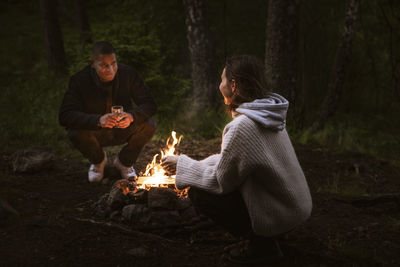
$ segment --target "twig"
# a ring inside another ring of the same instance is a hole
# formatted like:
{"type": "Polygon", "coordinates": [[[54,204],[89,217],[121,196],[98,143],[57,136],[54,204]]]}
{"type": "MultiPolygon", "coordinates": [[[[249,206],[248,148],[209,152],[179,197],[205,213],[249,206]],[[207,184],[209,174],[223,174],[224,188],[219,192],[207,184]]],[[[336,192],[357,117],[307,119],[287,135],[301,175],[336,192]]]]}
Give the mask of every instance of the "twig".
{"type": "Polygon", "coordinates": [[[161,236],[156,235],[149,233],[145,233],[138,231],[133,230],[127,227],[117,224],[109,222],[96,221],[92,219],[78,218],[74,218],[76,221],[90,223],[98,225],[103,226],[114,228],[121,230],[127,233],[133,234],[138,236],[141,238],[148,238],[153,239],[159,241],[173,243],[177,243],[176,241],[161,237],[161,236]]]}
{"type": "Polygon", "coordinates": [[[386,194],[382,194],[371,196],[362,197],[356,198],[351,198],[347,199],[341,198],[335,198],[337,201],[349,204],[360,207],[367,207],[382,203],[393,202],[400,206],[400,193],[388,193],[386,194]]]}

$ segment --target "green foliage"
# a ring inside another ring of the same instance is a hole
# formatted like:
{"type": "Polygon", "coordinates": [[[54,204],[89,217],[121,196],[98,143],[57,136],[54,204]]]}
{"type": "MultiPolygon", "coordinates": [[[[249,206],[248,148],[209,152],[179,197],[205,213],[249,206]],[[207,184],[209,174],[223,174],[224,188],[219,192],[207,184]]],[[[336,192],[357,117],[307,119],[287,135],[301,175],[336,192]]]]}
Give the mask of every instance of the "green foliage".
{"type": "Polygon", "coordinates": [[[391,217],[389,221],[388,220],[388,224],[389,224],[391,229],[395,232],[400,232],[400,219],[391,217]]]}
{"type": "Polygon", "coordinates": [[[43,33],[41,29],[40,19],[36,15],[38,11],[38,6],[27,5],[23,7],[8,3],[3,3],[9,1],[2,1],[0,4],[0,22],[2,26],[0,29],[1,40],[0,59],[1,62],[0,67],[0,78],[3,84],[13,82],[13,78],[33,72],[40,66],[45,50],[43,43],[43,33]]]}
{"type": "Polygon", "coordinates": [[[0,104],[1,110],[0,130],[1,148],[4,151],[9,151],[16,147],[20,147],[28,145],[40,145],[55,144],[63,135],[62,129],[58,123],[58,110],[62,95],[60,88],[63,88],[65,84],[65,79],[61,78],[43,71],[43,74],[30,79],[28,83],[26,79],[16,79],[12,84],[5,86],[1,92],[0,104]]]}
{"type": "Polygon", "coordinates": [[[333,173],[332,177],[327,177],[326,182],[326,184],[319,188],[318,188],[317,192],[325,192],[333,194],[335,194],[339,193],[340,189],[341,188],[339,188],[341,184],[340,177],[338,173],[333,173]]]}
{"type": "Polygon", "coordinates": [[[176,126],[179,128],[185,133],[194,137],[198,137],[213,138],[220,137],[226,124],[233,119],[225,112],[225,110],[221,107],[219,108],[210,110],[200,114],[190,120],[187,119],[184,115],[177,118],[178,125],[176,126]]]}
{"type": "MultiPolygon", "coordinates": [[[[96,5],[91,9],[94,20],[91,24],[93,39],[95,41],[106,40],[112,42],[117,52],[118,61],[133,66],[145,81],[151,90],[159,107],[159,111],[156,117],[159,127],[166,128],[165,132],[170,132],[170,128],[174,118],[180,111],[179,107],[185,96],[190,89],[190,81],[171,68],[165,67],[165,60],[166,56],[161,50],[162,46],[155,25],[149,27],[149,22],[151,18],[143,19],[144,12],[148,10],[148,5],[140,4],[147,7],[141,12],[132,12],[139,1],[123,1],[122,6],[108,4],[109,10],[108,16],[104,18],[101,11],[101,16],[97,15],[96,5]],[[108,24],[105,28],[105,19],[108,24]]],[[[11,151],[16,148],[34,145],[50,145],[58,149],[65,149],[67,142],[59,142],[65,138],[65,131],[58,123],[58,112],[62,97],[68,85],[68,78],[57,76],[47,70],[43,55],[44,51],[43,41],[39,39],[39,41],[32,43],[30,49],[34,52],[26,59],[41,57],[37,62],[29,61],[27,65],[22,65],[18,60],[12,68],[5,70],[8,75],[17,69],[18,64],[30,70],[20,72],[1,92],[1,123],[0,135],[3,151],[11,151]],[[10,111],[13,115],[9,116],[10,111]]],[[[76,25],[61,17],[61,21],[63,26],[64,44],[69,64],[69,75],[74,74],[89,63],[91,52],[91,45],[82,45],[76,25]]],[[[26,44],[31,42],[33,35],[41,37],[38,33],[28,35],[14,35],[2,34],[8,37],[7,43],[11,45],[17,43],[17,48],[26,49],[26,44]]],[[[16,15],[16,19],[26,20],[16,6],[7,6],[16,15]]],[[[22,26],[28,32],[32,32],[29,24],[14,25],[13,32],[19,32],[22,26]]],[[[11,60],[20,59],[17,55],[13,55],[11,60]]],[[[32,17],[38,19],[40,14],[36,13],[32,17]]]]}
{"type": "Polygon", "coordinates": [[[364,244],[356,240],[354,241],[348,241],[348,238],[347,238],[341,234],[335,233],[337,234],[329,234],[328,238],[324,242],[327,247],[331,250],[335,251],[340,254],[345,258],[353,259],[358,260],[364,261],[373,258],[373,254],[370,249],[364,246],[364,244]]]}
{"type": "MultiPolygon", "coordinates": [[[[367,195],[367,191],[365,185],[358,183],[359,182],[353,183],[349,183],[348,179],[346,178],[345,174],[339,171],[334,173],[330,176],[326,177],[326,182],[317,189],[317,192],[322,192],[337,195],[341,197],[351,198],[354,197],[359,197],[367,195]]],[[[358,181],[360,177],[355,177],[354,181],[358,181]]]]}
{"type": "Polygon", "coordinates": [[[340,151],[356,151],[373,155],[377,157],[381,157],[389,159],[394,159],[398,158],[400,149],[400,141],[399,122],[388,118],[379,116],[366,114],[358,116],[354,114],[346,115],[337,115],[336,120],[330,121],[321,131],[314,132],[309,128],[299,133],[293,133],[295,140],[301,143],[314,143],[340,151]]]}
{"type": "Polygon", "coordinates": [[[365,244],[359,241],[353,241],[351,242],[345,243],[344,245],[339,251],[342,255],[351,259],[362,261],[373,260],[373,252],[371,248],[365,247],[365,244]]]}
{"type": "MultiPolygon", "coordinates": [[[[397,33],[400,26],[397,16],[400,5],[395,1],[362,1],[353,47],[353,53],[349,67],[339,114],[321,131],[314,133],[306,129],[315,119],[321,101],[325,95],[330,73],[338,43],[343,31],[343,23],[348,1],[313,0],[302,2],[300,32],[300,65],[305,109],[304,118],[306,130],[289,129],[296,140],[305,143],[312,142],[339,150],[353,150],[393,159],[398,158],[400,149],[399,141],[400,117],[399,93],[393,77],[398,77],[399,68],[395,68],[400,56],[397,33]]],[[[185,99],[190,97],[191,84],[184,9],[181,1],[151,0],[147,1],[133,0],[97,1],[86,1],[93,41],[108,40],[114,44],[119,61],[133,66],[151,89],[159,108],[156,118],[158,125],[158,135],[167,136],[173,128],[186,134],[209,137],[219,136],[224,126],[230,119],[222,109],[206,111],[191,122],[185,118],[189,106],[185,99]]],[[[68,85],[68,78],[53,75],[46,67],[43,34],[38,3],[34,1],[22,5],[14,1],[0,4],[0,20],[3,26],[0,30],[2,41],[0,74],[3,84],[0,94],[0,134],[2,150],[10,150],[27,145],[49,144],[62,149],[64,130],[58,125],[57,116],[62,96],[68,85]]],[[[245,3],[239,0],[223,2],[207,0],[205,4],[207,23],[212,37],[217,65],[218,76],[227,55],[248,54],[264,57],[267,2],[260,0],[245,3]]],[[[80,41],[73,1],[67,0],[60,3],[59,16],[69,68],[69,76],[89,64],[91,44],[83,45],[80,41]]]]}
{"type": "Polygon", "coordinates": [[[355,185],[351,185],[344,187],[340,193],[343,197],[357,197],[366,196],[367,194],[366,188],[362,185],[359,184],[355,185]]]}

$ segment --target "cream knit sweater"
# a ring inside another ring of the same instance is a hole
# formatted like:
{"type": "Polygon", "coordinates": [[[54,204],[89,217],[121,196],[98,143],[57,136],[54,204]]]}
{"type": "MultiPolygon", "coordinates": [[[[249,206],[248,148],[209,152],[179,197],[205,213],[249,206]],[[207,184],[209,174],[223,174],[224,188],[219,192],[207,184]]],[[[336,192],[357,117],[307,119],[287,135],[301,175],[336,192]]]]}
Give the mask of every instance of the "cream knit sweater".
{"type": "MultiPolygon", "coordinates": [[[[284,127],[286,110],[280,125],[271,127],[271,123],[264,124],[256,119],[250,107],[251,114],[237,116],[234,120],[227,124],[223,132],[223,137],[220,154],[213,155],[201,161],[194,160],[185,155],[180,155],[177,163],[176,184],[178,188],[193,187],[217,194],[224,194],[239,189],[246,205],[251,219],[253,230],[257,235],[272,236],[289,231],[299,224],[303,222],[310,216],[312,205],[309,189],[305,178],[288,135],[284,127]]],[[[248,110],[237,108],[244,114],[249,113],[248,110]]],[[[277,96],[286,101],[283,97],[272,93],[272,99],[277,96]]],[[[272,114],[268,114],[265,118],[270,119],[272,114]]],[[[271,110],[275,112],[274,105],[271,110]]],[[[254,109],[259,109],[259,105],[254,109]]]]}

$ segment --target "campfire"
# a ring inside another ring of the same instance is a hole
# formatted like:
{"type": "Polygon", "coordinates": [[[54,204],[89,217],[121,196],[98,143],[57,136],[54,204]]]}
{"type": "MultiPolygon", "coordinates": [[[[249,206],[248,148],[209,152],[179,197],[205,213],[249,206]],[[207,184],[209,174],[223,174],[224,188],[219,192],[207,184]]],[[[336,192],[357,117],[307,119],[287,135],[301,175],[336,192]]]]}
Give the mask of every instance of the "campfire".
{"type": "Polygon", "coordinates": [[[144,173],[140,173],[140,175],[136,181],[132,181],[124,179],[119,180],[114,183],[110,192],[102,196],[97,202],[93,204],[93,211],[96,216],[127,224],[134,229],[176,229],[186,227],[201,220],[191,203],[188,197],[188,188],[179,191],[175,186],[175,175],[170,175],[162,168],[161,163],[163,158],[170,155],[175,155],[175,148],[180,142],[183,136],[177,137],[175,131],[172,131],[171,136],[167,139],[165,148],[161,150],[159,154],[154,155],[152,161],[148,164],[144,173]]]}
{"type": "Polygon", "coordinates": [[[149,190],[153,187],[166,187],[172,189],[176,192],[179,197],[185,197],[187,194],[187,190],[178,190],[175,186],[175,175],[170,175],[162,168],[161,163],[163,158],[170,155],[175,155],[175,148],[180,142],[184,135],[181,135],[177,138],[175,131],[172,131],[166,142],[166,147],[160,151],[160,153],[153,156],[151,163],[147,164],[145,172],[141,172],[135,183],[127,181],[121,181],[116,184],[123,192],[125,195],[129,193],[135,193],[141,189],[149,190]]]}
{"type": "Polygon", "coordinates": [[[146,189],[150,187],[168,187],[169,184],[175,184],[175,175],[171,176],[167,175],[166,171],[162,168],[161,164],[162,160],[165,156],[174,155],[175,151],[175,146],[178,145],[183,137],[182,134],[178,139],[176,136],[176,132],[172,130],[171,136],[167,139],[166,144],[166,148],[160,151],[161,156],[160,156],[158,162],[157,159],[159,154],[154,155],[152,162],[148,164],[144,173],[141,173],[136,182],[138,188],[146,189]]]}

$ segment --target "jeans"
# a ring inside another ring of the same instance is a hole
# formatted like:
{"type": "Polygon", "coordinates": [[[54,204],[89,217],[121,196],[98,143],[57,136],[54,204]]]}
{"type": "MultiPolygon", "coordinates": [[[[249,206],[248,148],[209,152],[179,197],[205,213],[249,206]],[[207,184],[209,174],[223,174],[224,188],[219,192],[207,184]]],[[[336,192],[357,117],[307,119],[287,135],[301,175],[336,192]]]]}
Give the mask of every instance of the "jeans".
{"type": "Polygon", "coordinates": [[[77,148],[83,155],[86,158],[93,164],[97,164],[103,161],[104,157],[103,147],[126,144],[121,150],[119,154],[119,159],[122,164],[128,167],[133,165],[136,161],[145,144],[150,141],[154,134],[156,129],[156,122],[150,118],[141,124],[133,123],[128,127],[124,129],[114,128],[102,128],[98,130],[67,129],[67,135],[73,146],[77,148]]]}

